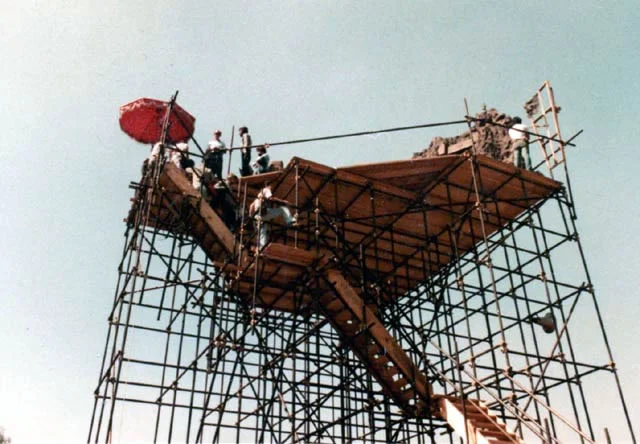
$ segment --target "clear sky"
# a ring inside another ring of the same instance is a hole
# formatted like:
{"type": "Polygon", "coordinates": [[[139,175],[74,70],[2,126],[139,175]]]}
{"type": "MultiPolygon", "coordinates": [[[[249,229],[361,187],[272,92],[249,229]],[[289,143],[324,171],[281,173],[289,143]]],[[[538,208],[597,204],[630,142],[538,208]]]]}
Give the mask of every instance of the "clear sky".
{"type": "MultiPolygon", "coordinates": [[[[640,266],[638,247],[640,139],[640,75],[640,14],[637,1],[548,1],[524,2],[486,1],[224,1],[82,1],[0,0],[0,331],[0,423],[16,443],[41,441],[80,442],[86,439],[123,238],[124,224],[131,194],[128,183],[139,178],[140,163],[149,150],[119,131],[118,106],[142,96],[166,99],[180,89],[179,103],[196,116],[196,138],[204,145],[216,127],[228,143],[232,125],[249,127],[256,143],[459,119],[463,117],[465,96],[473,113],[486,104],[513,115],[544,80],[551,80],[562,111],[560,119],[565,136],[585,129],[568,155],[581,237],[636,430],[640,421],[636,400],[640,398],[638,337],[640,266]]],[[[271,156],[286,161],[294,154],[334,166],[406,158],[425,147],[434,135],[454,135],[459,129],[443,128],[281,148],[271,156]]],[[[621,425],[620,418],[611,418],[611,427],[621,425]]]]}

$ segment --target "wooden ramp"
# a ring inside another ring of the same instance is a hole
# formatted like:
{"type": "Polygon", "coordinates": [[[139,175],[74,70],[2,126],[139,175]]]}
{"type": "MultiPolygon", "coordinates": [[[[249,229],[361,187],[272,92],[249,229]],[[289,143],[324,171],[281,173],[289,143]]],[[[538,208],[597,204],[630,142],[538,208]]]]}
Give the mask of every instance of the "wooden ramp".
{"type": "Polygon", "coordinates": [[[484,406],[472,400],[465,400],[464,405],[461,399],[453,397],[439,397],[438,402],[438,413],[454,430],[460,437],[464,440],[465,444],[505,444],[510,443],[523,444],[523,441],[513,433],[507,430],[506,425],[501,422],[484,406]]]}
{"type": "Polygon", "coordinates": [[[359,294],[336,269],[326,268],[327,262],[325,256],[279,244],[271,243],[263,250],[260,260],[251,262],[241,274],[239,294],[251,304],[264,308],[292,311],[305,309],[318,311],[325,316],[340,335],[344,344],[364,363],[387,395],[409,416],[427,416],[429,411],[431,388],[424,375],[390,334],[375,313],[376,305],[367,306],[359,294]],[[299,282],[301,277],[313,282],[316,286],[303,292],[295,287],[279,291],[275,288],[283,288],[284,281],[299,282]],[[260,272],[259,288],[255,292],[252,278],[257,268],[260,272]]]}
{"type": "Polygon", "coordinates": [[[338,270],[328,270],[326,274],[331,291],[327,291],[320,299],[322,310],[333,326],[345,339],[345,343],[367,366],[372,375],[383,388],[385,393],[410,416],[417,416],[427,414],[430,401],[431,389],[425,377],[387,330],[371,308],[369,308],[338,270]]]}

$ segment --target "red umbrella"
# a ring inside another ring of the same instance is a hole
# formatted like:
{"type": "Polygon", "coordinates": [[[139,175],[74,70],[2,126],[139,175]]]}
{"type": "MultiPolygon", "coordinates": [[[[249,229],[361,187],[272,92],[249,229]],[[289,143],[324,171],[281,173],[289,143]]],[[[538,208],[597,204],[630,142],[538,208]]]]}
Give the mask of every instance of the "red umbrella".
{"type": "Polygon", "coordinates": [[[120,107],[120,116],[119,121],[121,129],[135,140],[144,143],[155,143],[162,139],[164,126],[170,109],[171,111],[168,120],[168,126],[166,140],[175,143],[186,141],[193,135],[195,124],[195,118],[176,103],[147,98],[141,98],[120,107]]]}

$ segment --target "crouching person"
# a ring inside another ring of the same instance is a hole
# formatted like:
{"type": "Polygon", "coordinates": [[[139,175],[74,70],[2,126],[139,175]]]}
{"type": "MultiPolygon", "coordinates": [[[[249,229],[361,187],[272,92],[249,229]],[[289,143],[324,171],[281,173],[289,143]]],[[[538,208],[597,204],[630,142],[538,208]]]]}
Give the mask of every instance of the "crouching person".
{"type": "Polygon", "coordinates": [[[255,174],[262,174],[268,172],[270,167],[270,158],[267,152],[267,145],[264,145],[257,148],[257,152],[258,156],[256,160],[252,165],[253,170],[255,174]]]}
{"type": "Polygon", "coordinates": [[[276,219],[281,216],[287,226],[291,226],[296,225],[297,221],[295,217],[293,217],[289,208],[283,205],[275,206],[271,186],[268,185],[259,192],[257,197],[251,204],[249,210],[250,216],[254,217],[254,221],[258,234],[258,243],[259,249],[263,249],[267,244],[269,240],[269,224],[267,223],[276,219]]]}

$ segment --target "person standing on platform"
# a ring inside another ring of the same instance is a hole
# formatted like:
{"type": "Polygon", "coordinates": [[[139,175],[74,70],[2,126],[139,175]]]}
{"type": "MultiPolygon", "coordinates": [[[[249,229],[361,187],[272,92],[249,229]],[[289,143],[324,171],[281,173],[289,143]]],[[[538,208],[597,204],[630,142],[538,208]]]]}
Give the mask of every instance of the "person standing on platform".
{"type": "Polygon", "coordinates": [[[267,153],[267,149],[268,145],[263,145],[256,149],[258,156],[252,166],[254,170],[254,174],[262,174],[268,172],[270,164],[270,159],[267,153]]]}
{"type": "Polygon", "coordinates": [[[526,168],[532,171],[532,166],[529,148],[529,135],[527,132],[527,127],[523,124],[520,117],[514,117],[513,120],[514,123],[509,130],[508,134],[511,139],[514,156],[515,165],[520,168],[526,168]]]}
{"type": "Polygon", "coordinates": [[[240,127],[238,131],[241,138],[242,147],[241,154],[242,165],[240,171],[240,175],[243,177],[252,175],[253,171],[250,165],[251,163],[251,149],[252,141],[247,127],[240,127]]]}
{"type": "Polygon", "coordinates": [[[221,139],[222,132],[220,130],[216,130],[213,135],[213,140],[210,141],[204,156],[204,163],[205,167],[211,170],[211,171],[217,178],[222,179],[223,158],[226,146],[221,139]]]}

